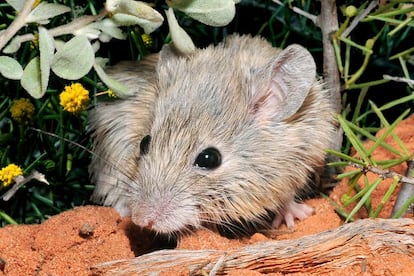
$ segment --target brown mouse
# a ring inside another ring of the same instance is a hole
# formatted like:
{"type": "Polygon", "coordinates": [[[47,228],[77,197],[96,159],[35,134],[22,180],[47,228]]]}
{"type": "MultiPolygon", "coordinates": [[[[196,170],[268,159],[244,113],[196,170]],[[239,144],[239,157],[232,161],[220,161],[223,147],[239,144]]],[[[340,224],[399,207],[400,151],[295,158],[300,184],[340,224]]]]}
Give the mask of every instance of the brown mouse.
{"type": "Polygon", "coordinates": [[[292,45],[283,50],[274,48],[262,38],[232,35],[219,45],[197,50],[193,53],[185,56],[176,55],[171,46],[165,46],[160,53],[149,57],[140,62],[125,62],[108,69],[108,74],[128,87],[131,96],[108,103],[100,103],[90,113],[90,126],[95,155],[90,166],[91,176],[96,185],[92,200],[115,207],[123,216],[130,216],[135,224],[162,234],[173,235],[206,226],[215,225],[232,233],[248,234],[262,227],[276,227],[283,221],[292,228],[295,218],[303,219],[312,213],[312,208],[295,200],[300,190],[305,188],[311,175],[324,165],[325,152],[334,136],[334,109],[328,98],[328,91],[324,89],[322,81],[316,77],[316,65],[310,53],[300,45],[292,45]]]}

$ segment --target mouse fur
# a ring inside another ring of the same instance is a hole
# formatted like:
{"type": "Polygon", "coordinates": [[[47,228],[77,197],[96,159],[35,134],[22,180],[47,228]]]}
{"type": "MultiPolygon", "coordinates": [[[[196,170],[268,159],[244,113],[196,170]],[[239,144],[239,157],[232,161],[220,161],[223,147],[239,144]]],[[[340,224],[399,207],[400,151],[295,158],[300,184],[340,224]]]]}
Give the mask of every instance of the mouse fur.
{"type": "Polygon", "coordinates": [[[150,56],[139,62],[125,62],[108,69],[107,73],[113,78],[127,86],[131,96],[109,102],[99,102],[89,114],[89,125],[95,154],[89,168],[92,180],[96,185],[92,198],[95,202],[114,207],[122,216],[131,216],[133,223],[161,234],[183,233],[208,225],[243,228],[247,224],[254,229],[266,225],[270,227],[269,216],[276,227],[284,220],[291,228],[294,218],[303,218],[310,215],[312,209],[294,200],[298,193],[306,187],[310,177],[322,167],[326,156],[325,149],[329,147],[335,131],[334,110],[322,81],[317,75],[315,63],[310,53],[300,45],[292,45],[283,50],[275,48],[262,38],[249,36],[231,35],[218,45],[196,50],[191,54],[183,56],[176,54],[172,46],[165,46],[159,54],[150,56]],[[220,156],[220,165],[211,169],[197,166],[195,162],[204,149],[216,148],[220,156]],[[144,136],[150,139],[143,152],[142,143],[144,136]]]}

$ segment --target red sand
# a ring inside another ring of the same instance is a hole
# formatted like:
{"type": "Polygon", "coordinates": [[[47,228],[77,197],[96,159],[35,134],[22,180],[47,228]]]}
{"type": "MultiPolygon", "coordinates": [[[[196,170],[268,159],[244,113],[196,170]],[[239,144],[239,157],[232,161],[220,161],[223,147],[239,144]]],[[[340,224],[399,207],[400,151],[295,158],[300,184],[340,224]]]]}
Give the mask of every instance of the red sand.
{"type": "MultiPolygon", "coordinates": [[[[0,275],[91,275],[89,268],[94,265],[111,260],[132,258],[150,251],[160,246],[152,234],[141,230],[131,224],[128,218],[121,218],[112,208],[92,206],[85,206],[74,209],[52,217],[40,225],[25,225],[15,226],[11,225],[0,229],[0,275]]],[[[276,239],[293,239],[339,227],[343,222],[335,212],[333,207],[324,199],[313,199],[306,202],[315,208],[315,214],[303,221],[297,221],[294,232],[288,231],[283,225],[279,230],[276,239]]],[[[393,252],[383,259],[379,254],[367,259],[366,273],[362,273],[360,269],[353,267],[338,270],[329,275],[411,275],[414,267],[414,258],[393,252]]],[[[229,249],[267,240],[262,234],[255,234],[250,239],[230,240],[204,229],[182,239],[177,247],[184,249],[229,249]]],[[[414,153],[414,115],[402,122],[396,131],[397,135],[406,143],[410,151],[414,153]]],[[[333,200],[339,203],[342,195],[348,188],[347,183],[341,182],[330,195],[333,200]]],[[[373,205],[377,206],[387,188],[389,181],[385,181],[374,194],[372,200],[373,205]]],[[[378,149],[374,154],[377,160],[391,158],[390,153],[378,149]]],[[[246,270],[237,270],[228,275],[263,275],[257,272],[246,270]]],[[[382,212],[380,216],[385,218],[389,216],[396,194],[382,212]]],[[[187,275],[184,268],[180,271],[169,271],[162,275],[187,275]]],[[[406,167],[402,165],[396,168],[397,172],[404,173],[406,167]]],[[[357,216],[363,218],[367,215],[360,211],[357,216]]],[[[392,139],[386,139],[393,146],[392,139]]]]}

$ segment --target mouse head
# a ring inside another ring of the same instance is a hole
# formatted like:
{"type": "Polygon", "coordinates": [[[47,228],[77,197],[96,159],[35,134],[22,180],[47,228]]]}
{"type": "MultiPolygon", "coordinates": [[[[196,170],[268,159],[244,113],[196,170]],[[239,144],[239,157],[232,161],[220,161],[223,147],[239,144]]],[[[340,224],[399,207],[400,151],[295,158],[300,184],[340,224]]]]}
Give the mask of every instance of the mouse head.
{"type": "Polygon", "coordinates": [[[296,44],[280,52],[274,49],[272,56],[260,60],[253,57],[241,47],[234,51],[231,43],[241,43],[235,40],[229,44],[197,51],[185,57],[175,55],[172,49],[165,47],[161,52],[157,70],[159,96],[156,103],[153,124],[150,132],[140,141],[140,154],[137,160],[138,169],[129,197],[129,205],[134,223],[161,233],[169,234],[199,227],[203,224],[225,224],[234,221],[258,220],[268,214],[268,210],[281,208],[285,201],[293,197],[297,180],[289,174],[287,183],[280,183],[286,176],[282,169],[297,152],[286,137],[290,130],[286,121],[298,112],[315,82],[315,64],[309,52],[296,44]]]}

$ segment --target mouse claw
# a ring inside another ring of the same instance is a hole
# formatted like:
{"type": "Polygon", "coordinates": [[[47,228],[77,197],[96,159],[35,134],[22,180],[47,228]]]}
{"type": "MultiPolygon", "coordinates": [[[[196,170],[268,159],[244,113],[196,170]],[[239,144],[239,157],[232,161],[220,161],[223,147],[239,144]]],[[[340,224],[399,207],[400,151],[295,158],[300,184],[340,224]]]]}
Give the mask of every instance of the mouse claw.
{"type": "Polygon", "coordinates": [[[292,199],[285,207],[280,214],[276,215],[276,216],[272,223],[272,227],[275,228],[279,228],[283,221],[284,221],[289,229],[293,229],[294,223],[295,218],[302,220],[312,215],[314,211],[311,207],[304,203],[298,203],[293,200],[292,199]]]}

